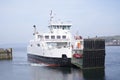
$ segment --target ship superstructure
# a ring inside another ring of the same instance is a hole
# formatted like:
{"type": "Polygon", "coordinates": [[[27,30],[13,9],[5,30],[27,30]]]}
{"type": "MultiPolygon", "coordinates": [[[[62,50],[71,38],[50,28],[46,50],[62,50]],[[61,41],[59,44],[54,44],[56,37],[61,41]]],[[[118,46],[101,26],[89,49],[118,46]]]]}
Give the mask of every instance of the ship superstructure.
{"type": "Polygon", "coordinates": [[[28,58],[29,61],[40,63],[42,62],[50,66],[71,66],[72,49],[71,45],[72,39],[71,32],[70,34],[70,29],[72,25],[70,22],[63,22],[59,21],[57,22],[53,22],[51,19],[48,27],[49,28],[49,32],[47,33],[41,33],[37,32],[35,24],[33,27],[34,27],[34,31],[33,36],[34,34],[34,38],[32,41],[31,39],[27,48],[28,58]]]}

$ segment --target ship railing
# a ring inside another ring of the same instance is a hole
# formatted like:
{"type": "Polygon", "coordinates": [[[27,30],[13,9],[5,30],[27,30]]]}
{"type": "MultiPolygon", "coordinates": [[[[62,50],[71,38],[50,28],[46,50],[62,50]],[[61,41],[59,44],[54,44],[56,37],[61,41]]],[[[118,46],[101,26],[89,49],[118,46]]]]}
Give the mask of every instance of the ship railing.
{"type": "Polygon", "coordinates": [[[70,46],[53,46],[50,48],[48,46],[48,49],[66,49],[70,49],[70,46]]]}
{"type": "Polygon", "coordinates": [[[45,40],[41,40],[41,41],[54,42],[69,42],[71,40],[69,39],[43,39],[45,40]]]}
{"type": "Polygon", "coordinates": [[[55,22],[51,22],[50,25],[72,25],[71,21],[63,22],[58,21],[60,22],[56,21],[53,21],[55,22]]]}

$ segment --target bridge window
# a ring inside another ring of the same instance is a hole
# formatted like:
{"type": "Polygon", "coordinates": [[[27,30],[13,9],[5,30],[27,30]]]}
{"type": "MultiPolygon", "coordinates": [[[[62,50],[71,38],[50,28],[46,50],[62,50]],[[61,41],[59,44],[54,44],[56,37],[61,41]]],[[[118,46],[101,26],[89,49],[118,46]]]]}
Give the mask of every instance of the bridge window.
{"type": "Polygon", "coordinates": [[[61,29],[65,30],[66,28],[66,26],[62,26],[64,27],[61,29]]]}
{"type": "Polygon", "coordinates": [[[60,26],[60,29],[62,29],[62,26],[60,26]]]}
{"type": "Polygon", "coordinates": [[[67,26],[67,30],[70,30],[70,26],[67,26]]]}
{"type": "Polygon", "coordinates": [[[70,30],[70,26],[62,26],[62,29],[65,30],[70,30]]]}
{"type": "Polygon", "coordinates": [[[54,26],[54,29],[56,29],[56,26],[54,26]]]}
{"type": "Polygon", "coordinates": [[[57,29],[59,29],[59,26],[57,26],[57,29]]]}

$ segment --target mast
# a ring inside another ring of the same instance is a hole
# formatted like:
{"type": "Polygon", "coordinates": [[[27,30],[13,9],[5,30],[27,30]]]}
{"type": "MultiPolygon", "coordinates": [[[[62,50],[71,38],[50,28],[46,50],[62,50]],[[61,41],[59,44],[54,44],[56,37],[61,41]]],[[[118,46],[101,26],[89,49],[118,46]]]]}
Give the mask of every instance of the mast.
{"type": "Polygon", "coordinates": [[[33,25],[34,29],[34,31],[33,35],[37,34],[36,33],[36,25],[33,25]]]}
{"type": "Polygon", "coordinates": [[[51,23],[53,18],[52,11],[51,9],[50,16],[50,25],[51,23]]]}
{"type": "Polygon", "coordinates": [[[54,16],[53,18],[53,13],[51,9],[50,14],[50,24],[52,23],[54,16]]]}

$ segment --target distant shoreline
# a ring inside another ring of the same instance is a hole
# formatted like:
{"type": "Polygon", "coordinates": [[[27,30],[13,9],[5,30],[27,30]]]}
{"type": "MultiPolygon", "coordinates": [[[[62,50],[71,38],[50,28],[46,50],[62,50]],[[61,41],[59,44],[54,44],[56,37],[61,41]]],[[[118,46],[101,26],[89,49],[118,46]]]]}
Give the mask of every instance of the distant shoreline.
{"type": "Polygon", "coordinates": [[[104,45],[107,46],[120,46],[120,45],[104,45]]]}

